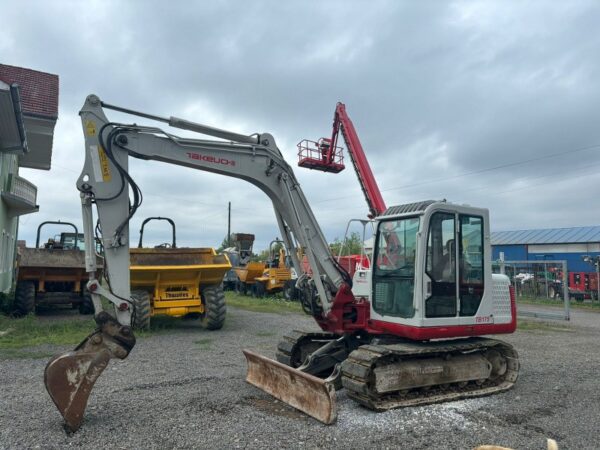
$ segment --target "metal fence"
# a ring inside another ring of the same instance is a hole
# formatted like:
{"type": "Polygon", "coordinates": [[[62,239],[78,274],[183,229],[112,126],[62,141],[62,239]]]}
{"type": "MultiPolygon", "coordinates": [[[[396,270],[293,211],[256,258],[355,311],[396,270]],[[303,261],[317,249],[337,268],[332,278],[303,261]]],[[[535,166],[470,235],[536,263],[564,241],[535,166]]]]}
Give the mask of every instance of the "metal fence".
{"type": "Polygon", "coordinates": [[[567,261],[559,261],[545,260],[543,261],[497,261],[492,263],[493,273],[503,273],[508,276],[514,288],[518,312],[518,316],[524,316],[560,320],[570,320],[570,311],[567,261]],[[562,309],[554,308],[562,305],[562,309]]]}

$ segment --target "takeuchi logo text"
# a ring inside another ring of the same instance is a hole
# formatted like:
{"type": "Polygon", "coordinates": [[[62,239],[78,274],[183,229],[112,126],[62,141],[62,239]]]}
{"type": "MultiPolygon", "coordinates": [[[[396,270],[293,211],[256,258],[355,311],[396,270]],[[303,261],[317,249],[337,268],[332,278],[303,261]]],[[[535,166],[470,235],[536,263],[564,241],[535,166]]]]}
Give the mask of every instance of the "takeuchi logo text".
{"type": "Polygon", "coordinates": [[[236,165],[234,160],[230,160],[226,158],[218,158],[213,156],[198,154],[200,153],[187,152],[187,156],[191,159],[204,161],[212,163],[232,166],[236,165]]]}

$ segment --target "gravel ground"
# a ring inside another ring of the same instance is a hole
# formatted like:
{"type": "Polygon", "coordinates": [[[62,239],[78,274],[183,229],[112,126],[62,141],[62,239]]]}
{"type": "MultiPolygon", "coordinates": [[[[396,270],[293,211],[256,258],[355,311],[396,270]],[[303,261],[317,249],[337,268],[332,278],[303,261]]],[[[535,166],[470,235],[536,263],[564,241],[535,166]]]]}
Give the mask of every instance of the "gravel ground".
{"type": "Polygon", "coordinates": [[[598,387],[600,315],[585,313],[597,320],[597,327],[581,327],[571,323],[568,330],[534,330],[503,337],[517,348],[522,362],[521,375],[514,389],[509,392],[483,398],[375,413],[355,405],[342,391],[338,395],[339,418],[335,425],[325,426],[283,404],[244,382],[245,361],[241,351],[242,346],[272,357],[281,333],[294,328],[316,329],[311,319],[301,315],[260,314],[231,308],[224,329],[216,332],[203,331],[194,322],[185,322],[173,333],[140,339],[133,354],[123,362],[112,362],[98,382],[90,399],[84,425],[75,435],[66,435],[62,428],[60,416],[45,391],[42,378],[46,359],[0,360],[1,397],[0,402],[0,448],[180,448],[365,448],[466,449],[490,443],[521,449],[544,449],[547,436],[556,439],[561,449],[600,448],[600,391],[598,387]]]}

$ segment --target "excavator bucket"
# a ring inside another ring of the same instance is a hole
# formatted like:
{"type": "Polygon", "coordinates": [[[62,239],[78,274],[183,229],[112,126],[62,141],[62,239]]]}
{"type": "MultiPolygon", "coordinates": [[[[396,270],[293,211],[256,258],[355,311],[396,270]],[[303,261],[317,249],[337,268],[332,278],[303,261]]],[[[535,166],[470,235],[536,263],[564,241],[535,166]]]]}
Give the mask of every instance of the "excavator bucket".
{"type": "Polygon", "coordinates": [[[337,411],[335,399],[335,390],[332,384],[324,380],[245,349],[243,351],[248,364],[246,381],[268,393],[283,402],[288,404],[326,424],[333,424],[337,418],[337,411]]]}
{"type": "Polygon", "coordinates": [[[74,432],[78,430],[81,424],[89,396],[96,381],[107,366],[111,358],[125,359],[135,344],[135,338],[129,327],[121,325],[106,312],[101,312],[96,318],[99,327],[78,345],[75,350],[56,356],[50,360],[45,369],[44,380],[47,391],[65,420],[65,427],[68,432],[74,432]]]}

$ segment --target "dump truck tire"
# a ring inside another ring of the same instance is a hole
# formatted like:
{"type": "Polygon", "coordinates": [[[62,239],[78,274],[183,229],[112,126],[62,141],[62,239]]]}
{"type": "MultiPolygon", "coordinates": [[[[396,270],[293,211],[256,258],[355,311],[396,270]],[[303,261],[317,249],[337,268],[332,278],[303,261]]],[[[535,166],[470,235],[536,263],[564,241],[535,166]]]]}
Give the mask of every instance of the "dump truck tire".
{"type": "Polygon", "coordinates": [[[256,281],[252,287],[252,295],[257,298],[260,298],[265,297],[266,293],[266,288],[264,283],[259,281],[256,281]]]}
{"type": "Polygon", "coordinates": [[[223,290],[220,286],[210,286],[203,289],[202,288],[201,295],[205,308],[205,312],[203,320],[203,325],[209,330],[216,330],[221,329],[225,321],[226,311],[225,296],[223,290]]]}
{"type": "Polygon", "coordinates": [[[134,329],[143,330],[147,330],[150,325],[151,310],[150,295],[147,291],[139,290],[131,291],[131,295],[134,305],[134,311],[132,319],[132,324],[134,329]]]}
{"type": "Polygon", "coordinates": [[[247,293],[247,287],[246,283],[241,281],[237,281],[235,288],[236,293],[240,294],[241,295],[246,295],[247,293]]]}
{"type": "Polygon", "coordinates": [[[15,292],[14,305],[16,309],[17,314],[22,315],[26,315],[35,311],[35,286],[34,282],[30,281],[22,281],[17,283],[15,292]]]}
{"type": "Polygon", "coordinates": [[[79,313],[83,315],[86,315],[93,314],[95,311],[93,303],[91,296],[88,292],[85,292],[82,297],[81,303],[79,305],[79,313]]]}
{"type": "Polygon", "coordinates": [[[297,294],[295,286],[295,280],[288,280],[285,284],[283,290],[283,295],[285,299],[289,301],[296,300],[297,298],[297,294]]]}

